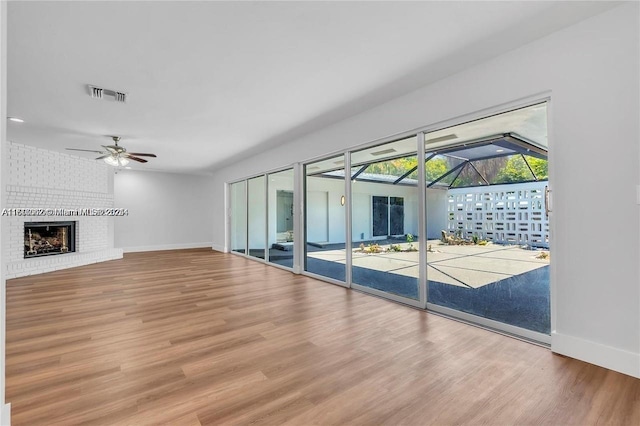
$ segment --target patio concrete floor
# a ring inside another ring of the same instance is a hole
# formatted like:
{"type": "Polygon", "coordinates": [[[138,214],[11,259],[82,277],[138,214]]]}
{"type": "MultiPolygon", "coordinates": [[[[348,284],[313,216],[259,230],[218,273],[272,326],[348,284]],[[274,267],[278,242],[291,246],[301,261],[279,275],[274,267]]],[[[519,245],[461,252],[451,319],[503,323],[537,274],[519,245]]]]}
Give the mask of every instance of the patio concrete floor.
{"type": "MultiPolygon", "coordinates": [[[[549,260],[535,258],[540,254],[540,250],[528,250],[515,245],[508,245],[490,244],[483,246],[446,245],[439,240],[430,240],[427,245],[431,247],[431,251],[427,251],[427,274],[428,280],[458,286],[470,288],[477,288],[549,265],[549,260]]],[[[356,252],[357,248],[353,252],[353,265],[358,267],[412,277],[418,277],[418,252],[393,252],[369,254],[356,252]]],[[[346,260],[346,253],[344,249],[309,252],[307,256],[322,260],[344,264],[346,260]]],[[[404,249],[408,247],[410,243],[401,243],[400,246],[404,249]]],[[[418,243],[413,243],[413,247],[420,249],[418,243]]],[[[386,250],[389,245],[382,245],[386,250]]]]}

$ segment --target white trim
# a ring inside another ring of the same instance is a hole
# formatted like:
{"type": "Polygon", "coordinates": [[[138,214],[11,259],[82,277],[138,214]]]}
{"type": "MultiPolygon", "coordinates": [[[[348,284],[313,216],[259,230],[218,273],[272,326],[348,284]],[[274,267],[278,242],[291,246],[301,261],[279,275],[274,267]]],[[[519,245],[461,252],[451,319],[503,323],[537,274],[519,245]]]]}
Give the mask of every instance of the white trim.
{"type": "MultiPolygon", "coordinates": [[[[557,235],[554,214],[550,211],[548,216],[549,236],[549,253],[552,255],[549,266],[549,286],[550,308],[550,320],[551,330],[556,330],[557,326],[557,281],[556,265],[558,261],[557,254],[554,250],[554,243],[557,235]]],[[[553,193],[553,184],[556,174],[555,168],[556,166],[555,158],[556,146],[554,137],[553,102],[551,92],[548,92],[546,101],[547,115],[547,145],[548,179],[547,181],[548,189],[551,197],[553,193]]]]}
{"type": "MultiPolygon", "coordinates": [[[[170,244],[156,245],[146,246],[126,247],[122,248],[124,253],[139,252],[155,251],[174,250],[182,249],[205,248],[210,248],[214,247],[213,242],[201,242],[197,243],[188,243],[170,244]]],[[[219,248],[221,246],[215,246],[219,248]]]]}
{"type": "Polygon", "coordinates": [[[270,262],[265,262],[268,266],[272,266],[283,270],[296,274],[295,273],[292,267],[288,267],[280,264],[269,261],[270,262]]]}
{"type": "MultiPolygon", "coordinates": [[[[228,249],[231,245],[231,217],[232,213],[231,198],[231,183],[225,183],[223,188],[224,200],[224,246],[225,244],[224,250],[217,250],[219,251],[228,252],[228,249]]],[[[211,247],[215,249],[215,245],[213,243],[211,247]]],[[[215,223],[215,217],[214,220],[215,223]]]]}
{"type": "Polygon", "coordinates": [[[458,319],[465,322],[495,331],[510,335],[516,337],[547,345],[551,344],[551,337],[548,335],[486,318],[445,307],[428,302],[427,305],[427,311],[443,314],[454,319],[458,319]]]}
{"type": "Polygon", "coordinates": [[[8,403],[3,405],[0,411],[0,425],[3,426],[10,426],[11,424],[11,405],[12,404],[8,403]]]}
{"type": "Polygon", "coordinates": [[[348,284],[345,282],[341,281],[328,277],[313,273],[305,270],[306,271],[302,271],[302,275],[332,284],[340,286],[340,287],[349,288],[348,284]]]}
{"type": "Polygon", "coordinates": [[[303,269],[305,252],[304,247],[305,243],[304,220],[304,201],[305,197],[303,193],[303,168],[300,163],[296,163],[294,167],[294,215],[293,219],[294,225],[294,242],[300,242],[298,243],[294,243],[294,255],[293,272],[296,274],[300,274],[303,269]]]}
{"type": "Polygon", "coordinates": [[[355,283],[351,283],[351,289],[357,290],[361,292],[366,293],[393,301],[414,307],[422,309],[421,302],[417,300],[397,295],[355,283]]]}
{"type": "Polygon", "coordinates": [[[224,253],[228,253],[229,252],[228,248],[217,244],[211,244],[211,246],[212,250],[224,253]]]}
{"type": "Polygon", "coordinates": [[[0,425],[3,426],[10,426],[11,424],[11,405],[12,404],[8,403],[3,405],[0,411],[0,425]]]}
{"type": "Polygon", "coordinates": [[[418,182],[418,239],[420,246],[424,248],[418,251],[419,279],[418,278],[420,308],[425,309],[428,298],[427,271],[427,222],[428,220],[426,210],[426,190],[425,135],[423,132],[419,132],[416,137],[417,141],[418,182]]]}
{"type": "Polygon", "coordinates": [[[276,168],[268,170],[268,171],[250,175],[242,178],[231,180],[224,182],[229,185],[230,185],[251,179],[272,174],[274,174],[289,170],[294,168],[296,163],[292,163],[288,165],[276,168]]]}
{"type": "Polygon", "coordinates": [[[347,151],[343,156],[344,162],[344,183],[345,211],[345,250],[346,254],[345,263],[345,280],[347,288],[352,286],[352,262],[353,258],[352,247],[352,241],[353,237],[352,232],[353,227],[352,220],[352,186],[353,182],[351,178],[351,152],[347,151]]]}
{"type": "Polygon", "coordinates": [[[640,378],[640,353],[635,353],[605,345],[573,336],[559,333],[554,331],[551,335],[551,348],[552,352],[580,360],[628,375],[633,377],[640,378]]]}

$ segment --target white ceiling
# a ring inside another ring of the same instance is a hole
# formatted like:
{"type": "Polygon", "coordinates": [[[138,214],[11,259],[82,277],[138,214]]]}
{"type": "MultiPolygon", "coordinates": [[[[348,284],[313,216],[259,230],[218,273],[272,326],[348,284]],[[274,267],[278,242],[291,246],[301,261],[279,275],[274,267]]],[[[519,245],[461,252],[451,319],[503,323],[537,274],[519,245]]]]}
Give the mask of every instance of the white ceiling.
{"type": "Polygon", "coordinates": [[[218,166],[301,136],[524,44],[617,5],[608,2],[471,2],[8,2],[8,115],[23,118],[25,123],[8,122],[8,140],[64,152],[65,147],[95,149],[111,141],[104,135],[119,135],[129,151],[157,153],[158,158],[133,168],[207,174],[218,166]],[[87,83],[129,93],[127,104],[91,99],[87,90],[87,83]]]}

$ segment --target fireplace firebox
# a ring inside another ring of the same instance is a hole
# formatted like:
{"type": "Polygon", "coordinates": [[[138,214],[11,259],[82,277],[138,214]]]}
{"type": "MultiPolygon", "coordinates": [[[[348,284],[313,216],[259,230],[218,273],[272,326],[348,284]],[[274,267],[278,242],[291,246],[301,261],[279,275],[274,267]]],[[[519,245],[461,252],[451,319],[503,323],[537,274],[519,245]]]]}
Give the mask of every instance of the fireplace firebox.
{"type": "Polygon", "coordinates": [[[28,258],[53,255],[58,255],[73,252],[75,252],[76,221],[70,221],[68,222],[26,222],[24,225],[24,258],[28,258]]]}

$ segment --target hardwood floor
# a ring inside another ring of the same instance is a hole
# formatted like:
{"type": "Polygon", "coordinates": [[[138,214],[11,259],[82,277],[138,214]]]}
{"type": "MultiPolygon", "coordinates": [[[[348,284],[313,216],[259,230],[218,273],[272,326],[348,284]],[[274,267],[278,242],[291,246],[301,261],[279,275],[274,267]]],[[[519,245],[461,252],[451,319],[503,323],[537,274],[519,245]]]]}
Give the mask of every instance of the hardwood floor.
{"type": "Polygon", "coordinates": [[[411,308],[230,255],[201,249],[127,254],[124,259],[7,281],[6,398],[12,403],[13,425],[62,424],[184,425],[231,424],[402,424],[413,425],[474,424],[518,425],[525,424],[603,424],[640,425],[640,380],[554,354],[549,350],[411,308]]]}

